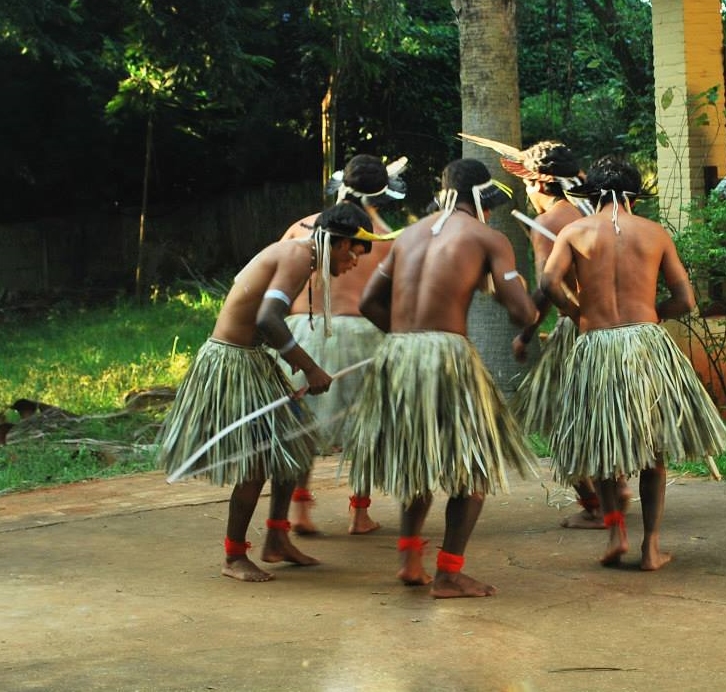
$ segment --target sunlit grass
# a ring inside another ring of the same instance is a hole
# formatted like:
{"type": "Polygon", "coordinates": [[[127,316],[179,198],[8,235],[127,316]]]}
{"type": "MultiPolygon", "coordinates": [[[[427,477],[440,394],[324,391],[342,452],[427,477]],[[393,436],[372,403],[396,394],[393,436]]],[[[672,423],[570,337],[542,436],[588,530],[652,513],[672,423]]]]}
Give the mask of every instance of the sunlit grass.
{"type": "Polygon", "coordinates": [[[3,315],[3,338],[0,344],[0,390],[3,394],[0,422],[13,424],[6,446],[0,446],[0,492],[153,469],[153,443],[161,416],[160,411],[125,412],[125,397],[132,392],[157,387],[177,387],[198,349],[211,332],[223,299],[202,291],[188,291],[157,300],[154,305],[140,307],[130,303],[91,309],[64,308],[29,316],[3,315]],[[11,406],[17,399],[28,399],[58,407],[83,418],[62,424],[33,417],[23,422],[11,406]]]}

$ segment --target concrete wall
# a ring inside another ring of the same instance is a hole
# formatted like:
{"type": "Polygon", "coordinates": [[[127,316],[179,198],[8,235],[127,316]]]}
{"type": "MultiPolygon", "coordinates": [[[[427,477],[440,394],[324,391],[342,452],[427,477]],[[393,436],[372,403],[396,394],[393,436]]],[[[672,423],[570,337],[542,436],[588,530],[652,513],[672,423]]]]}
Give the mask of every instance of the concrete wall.
{"type": "Polygon", "coordinates": [[[663,218],[676,230],[682,229],[687,217],[680,209],[696,197],[702,195],[726,174],[726,127],[724,123],[724,68],[722,51],[723,41],[720,13],[720,0],[652,0],[656,113],[657,129],[661,134],[658,144],[659,201],[663,218]],[[719,87],[714,105],[706,106],[701,95],[713,87],[719,87]]]}

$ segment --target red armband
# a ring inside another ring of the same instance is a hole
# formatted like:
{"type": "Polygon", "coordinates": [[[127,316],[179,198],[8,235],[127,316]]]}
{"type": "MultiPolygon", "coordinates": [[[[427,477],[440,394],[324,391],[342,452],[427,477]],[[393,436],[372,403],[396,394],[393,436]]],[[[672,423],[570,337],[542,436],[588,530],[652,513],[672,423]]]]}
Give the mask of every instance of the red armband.
{"type": "Polygon", "coordinates": [[[444,572],[455,573],[460,572],[464,564],[464,556],[450,553],[440,550],[437,557],[437,570],[444,572]]]}

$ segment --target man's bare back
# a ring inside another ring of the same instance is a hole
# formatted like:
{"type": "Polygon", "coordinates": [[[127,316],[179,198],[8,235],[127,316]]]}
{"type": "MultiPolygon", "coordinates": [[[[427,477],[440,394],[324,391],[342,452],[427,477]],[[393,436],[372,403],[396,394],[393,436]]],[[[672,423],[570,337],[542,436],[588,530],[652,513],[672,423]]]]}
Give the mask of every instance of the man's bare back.
{"type": "Polygon", "coordinates": [[[504,235],[482,224],[472,216],[473,211],[456,210],[446,222],[445,232],[435,235],[430,230],[438,215],[428,216],[407,229],[394,246],[392,253],[383,263],[378,276],[374,275],[372,281],[387,281],[387,276],[393,276],[390,332],[405,332],[427,330],[448,332],[467,335],[467,313],[475,291],[483,286],[487,272],[491,273],[495,288],[495,298],[504,304],[512,305],[512,320],[525,325],[532,321],[531,305],[516,272],[514,253],[504,235]]]}
{"type": "Polygon", "coordinates": [[[542,276],[542,287],[554,292],[555,303],[571,315],[573,307],[558,288],[571,261],[575,268],[579,287],[580,310],[575,310],[575,319],[579,318],[580,332],[628,324],[655,323],[669,315],[656,308],[657,279],[660,272],[674,296],[684,295],[691,290],[687,274],[677,255],[672,239],[662,226],[649,220],[628,213],[620,206],[616,220],[621,232],[617,232],[612,219],[613,205],[609,203],[597,214],[583,218],[568,225],[559,234],[542,276]]]}

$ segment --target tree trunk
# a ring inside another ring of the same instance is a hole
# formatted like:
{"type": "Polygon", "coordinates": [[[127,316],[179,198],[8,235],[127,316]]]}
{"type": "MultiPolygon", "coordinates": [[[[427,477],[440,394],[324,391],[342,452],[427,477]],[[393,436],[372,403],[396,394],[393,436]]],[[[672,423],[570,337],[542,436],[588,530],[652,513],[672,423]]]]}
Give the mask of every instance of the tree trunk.
{"type": "MultiPolygon", "coordinates": [[[[460,73],[462,108],[462,132],[482,136],[521,148],[521,135],[518,86],[517,49],[514,0],[464,0],[460,5],[459,23],[460,33],[460,73]]],[[[506,310],[488,296],[476,295],[469,313],[469,335],[498,384],[506,395],[510,395],[516,388],[530,365],[539,354],[538,340],[534,339],[528,349],[530,363],[523,365],[516,362],[512,354],[511,342],[520,329],[510,323],[506,310]]],[[[496,208],[490,220],[491,225],[506,234],[514,247],[518,269],[531,285],[532,274],[528,239],[510,213],[513,206],[524,208],[525,196],[521,181],[504,172],[499,162],[499,155],[490,149],[463,142],[463,156],[482,160],[493,176],[515,189],[515,203],[496,208]]]]}
{"type": "Polygon", "coordinates": [[[137,263],[135,277],[135,295],[137,303],[141,303],[143,271],[143,267],[145,258],[145,221],[148,203],[148,192],[151,161],[151,153],[153,133],[153,120],[150,114],[147,121],[146,144],[143,183],[139,230],[137,263]]]}

